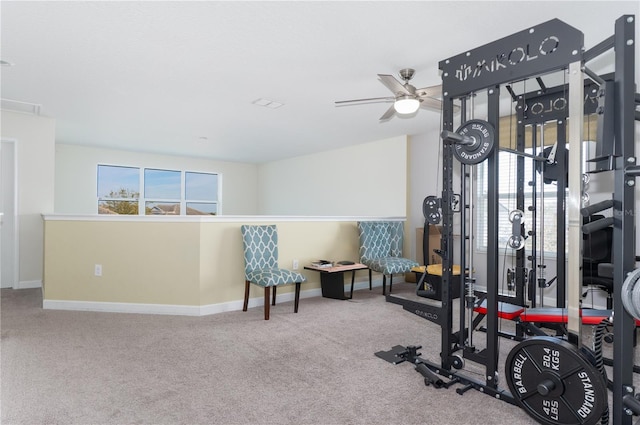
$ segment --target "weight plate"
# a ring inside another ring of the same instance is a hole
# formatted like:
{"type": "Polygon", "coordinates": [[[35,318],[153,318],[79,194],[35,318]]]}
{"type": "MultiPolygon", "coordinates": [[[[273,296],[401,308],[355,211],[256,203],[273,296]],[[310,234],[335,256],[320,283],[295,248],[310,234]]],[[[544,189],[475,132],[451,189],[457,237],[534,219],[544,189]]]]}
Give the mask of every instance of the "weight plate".
{"type": "Polygon", "coordinates": [[[621,294],[622,302],[625,308],[630,315],[637,319],[640,319],[640,309],[636,307],[636,304],[634,304],[633,297],[634,290],[637,282],[640,277],[640,269],[636,269],[629,273],[623,284],[621,294]]]}
{"type": "Polygon", "coordinates": [[[608,397],[606,383],[600,373],[578,349],[566,341],[551,337],[537,336],[521,342],[512,349],[507,357],[505,365],[506,377],[509,388],[517,403],[531,416],[540,423],[553,425],[564,424],[597,425],[608,406],[608,397]]]}
{"type": "Polygon", "coordinates": [[[470,138],[473,142],[472,144],[464,144],[456,143],[454,146],[454,154],[460,163],[472,165],[477,164],[487,159],[493,150],[494,144],[494,127],[489,123],[482,120],[470,120],[465,123],[456,131],[459,135],[470,138]]]}
{"type": "Polygon", "coordinates": [[[632,292],[631,302],[635,310],[636,314],[634,317],[640,317],[640,286],[636,281],[636,283],[633,288],[633,294],[632,292]]]}

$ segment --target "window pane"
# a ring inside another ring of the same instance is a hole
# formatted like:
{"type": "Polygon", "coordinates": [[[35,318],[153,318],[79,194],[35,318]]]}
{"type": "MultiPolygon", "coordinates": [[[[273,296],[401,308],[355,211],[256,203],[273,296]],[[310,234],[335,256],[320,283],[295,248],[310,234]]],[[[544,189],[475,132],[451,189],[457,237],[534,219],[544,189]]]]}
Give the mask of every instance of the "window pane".
{"type": "Polygon", "coordinates": [[[217,215],[217,203],[187,203],[186,210],[186,215],[217,215]]]}
{"type": "Polygon", "coordinates": [[[217,174],[185,172],[185,200],[212,201],[218,201],[218,178],[217,174]]]}
{"type": "Polygon", "coordinates": [[[180,215],[180,202],[146,202],[145,207],[145,215],[180,215]]]}
{"type": "Polygon", "coordinates": [[[108,200],[106,201],[99,201],[98,206],[98,214],[109,214],[132,215],[138,215],[138,201],[128,201],[108,200]]]}
{"type": "Polygon", "coordinates": [[[181,175],[180,171],[149,169],[144,169],[144,198],[163,199],[180,199],[181,187],[181,175]]]}
{"type": "Polygon", "coordinates": [[[97,194],[99,199],[112,198],[128,198],[139,199],[139,169],[132,167],[98,165],[97,185],[98,185],[97,194]]]}

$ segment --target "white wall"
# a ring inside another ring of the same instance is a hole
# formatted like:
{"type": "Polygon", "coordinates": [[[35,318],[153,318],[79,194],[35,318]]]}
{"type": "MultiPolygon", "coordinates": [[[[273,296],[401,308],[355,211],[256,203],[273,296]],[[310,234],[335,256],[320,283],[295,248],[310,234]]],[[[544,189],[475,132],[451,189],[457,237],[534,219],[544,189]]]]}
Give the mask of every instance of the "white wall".
{"type": "Polygon", "coordinates": [[[220,173],[222,177],[221,206],[223,215],[253,215],[258,213],[257,178],[257,165],[252,164],[218,161],[202,158],[184,157],[124,151],[62,144],[57,144],[55,150],[55,213],[86,214],[97,214],[97,164],[103,164],[183,170],[201,172],[213,172],[220,173]]]}
{"type": "Polygon", "coordinates": [[[407,203],[407,136],[402,136],[348,147],[336,150],[266,163],[259,166],[259,213],[263,215],[364,216],[405,216],[407,203]]]}
{"type": "Polygon", "coordinates": [[[41,214],[54,212],[54,206],[55,120],[50,118],[21,113],[12,112],[2,110],[1,115],[1,132],[2,138],[15,139],[18,162],[18,213],[19,263],[19,287],[40,286],[42,281],[43,261],[43,223],[41,214]]]}
{"type": "MultiPolygon", "coordinates": [[[[409,198],[407,236],[410,242],[410,249],[411,257],[422,264],[424,258],[416,258],[416,228],[423,228],[425,221],[422,208],[424,199],[428,196],[441,197],[443,184],[442,159],[442,151],[443,143],[440,137],[440,130],[439,115],[431,114],[424,118],[427,122],[424,128],[430,128],[423,133],[410,136],[409,146],[409,171],[408,194],[409,198]]],[[[459,163],[454,160],[453,175],[454,179],[454,189],[458,192],[460,170],[459,163]]],[[[454,233],[459,232],[459,214],[455,214],[454,219],[454,233]]],[[[454,257],[458,258],[459,250],[457,238],[454,242],[454,257]]],[[[437,247],[429,247],[432,249],[437,247]]]]}
{"type": "Polygon", "coordinates": [[[423,258],[416,258],[416,229],[424,226],[424,219],[422,208],[424,198],[431,195],[441,197],[442,183],[441,141],[439,137],[439,128],[437,124],[432,131],[411,136],[409,146],[409,157],[410,157],[408,194],[409,198],[408,225],[406,231],[410,246],[410,257],[422,264],[423,258]]]}

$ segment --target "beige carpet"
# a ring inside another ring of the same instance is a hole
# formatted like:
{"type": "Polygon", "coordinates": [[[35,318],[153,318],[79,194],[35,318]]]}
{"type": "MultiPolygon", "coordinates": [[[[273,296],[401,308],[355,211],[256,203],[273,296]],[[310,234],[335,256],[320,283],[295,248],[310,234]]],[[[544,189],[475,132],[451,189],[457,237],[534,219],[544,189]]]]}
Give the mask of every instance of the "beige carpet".
{"type": "MultiPolygon", "coordinates": [[[[299,314],[294,314],[291,302],[272,307],[270,322],[263,321],[262,307],[196,318],[172,316],[56,311],[42,310],[40,290],[1,290],[1,420],[3,424],[457,424],[530,424],[535,423],[523,410],[474,390],[458,396],[454,386],[448,389],[425,387],[422,377],[407,363],[395,366],[374,356],[374,352],[390,349],[394,345],[423,344],[423,357],[436,362],[439,357],[439,327],[384,301],[379,289],[356,291],[352,302],[320,298],[301,299],[299,314]]],[[[412,292],[412,284],[395,284],[394,293],[412,292]]],[[[500,348],[508,351],[510,342],[505,339],[500,348]]],[[[475,337],[480,340],[486,337],[480,333],[475,337]]]]}

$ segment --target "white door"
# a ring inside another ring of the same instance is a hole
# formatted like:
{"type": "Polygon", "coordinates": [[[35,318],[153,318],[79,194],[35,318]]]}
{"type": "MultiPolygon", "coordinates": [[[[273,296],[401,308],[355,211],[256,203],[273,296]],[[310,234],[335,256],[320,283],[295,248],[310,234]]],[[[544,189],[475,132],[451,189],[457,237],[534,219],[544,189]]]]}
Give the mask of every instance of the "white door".
{"type": "Polygon", "coordinates": [[[2,140],[0,144],[0,264],[0,287],[5,288],[18,287],[18,272],[17,268],[18,260],[17,226],[17,190],[16,145],[15,141],[7,140],[2,140]]]}

